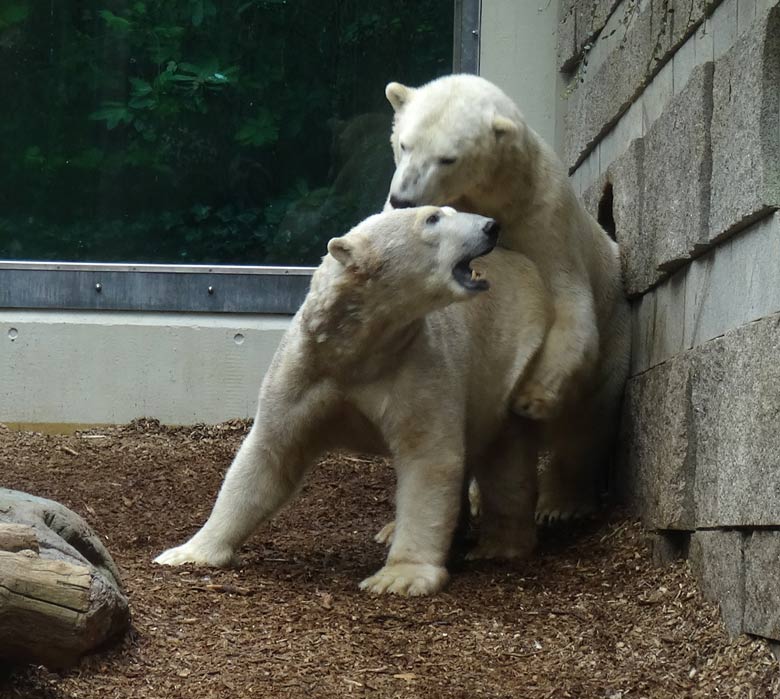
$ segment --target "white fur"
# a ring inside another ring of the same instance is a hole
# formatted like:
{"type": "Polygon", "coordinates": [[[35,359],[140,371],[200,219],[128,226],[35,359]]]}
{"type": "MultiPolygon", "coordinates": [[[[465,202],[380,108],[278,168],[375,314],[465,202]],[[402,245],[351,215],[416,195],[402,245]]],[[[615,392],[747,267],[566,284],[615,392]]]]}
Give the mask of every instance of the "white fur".
{"type": "Polygon", "coordinates": [[[489,555],[528,555],[535,544],[536,440],[534,425],[510,413],[515,387],[541,346],[550,321],[548,299],[535,267],[522,255],[499,249],[473,263],[493,282],[489,291],[468,291],[453,279],[453,266],[465,256],[471,257],[486,248],[485,218],[432,207],[377,214],[329,244],[329,252],[313,277],[310,292],[287,332],[262,383],[256,421],[228,471],[208,522],[186,544],[162,553],[155,562],[174,565],[189,561],[222,567],[234,561],[239,546],[293,496],[310,464],[325,450],[344,448],[392,455],[397,476],[396,520],[387,535],[393,537],[385,567],[360,585],[364,590],[410,595],[431,594],[447,583],[446,559],[459,510],[464,471],[472,471],[482,486],[483,535],[477,550],[489,555]]]}
{"type": "Polygon", "coordinates": [[[545,443],[554,454],[542,477],[538,516],[543,519],[565,518],[594,508],[599,468],[607,458],[627,370],[629,346],[628,307],[623,295],[617,246],[585,210],[570,185],[564,167],[552,151],[525,122],[517,106],[499,88],[484,79],[469,75],[446,76],[416,89],[390,82],[385,92],[395,111],[392,143],[396,164],[386,208],[396,205],[445,205],[495,218],[501,225],[500,246],[526,254],[537,266],[554,303],[554,321],[537,362],[517,394],[514,409],[519,414],[546,421],[545,443]]]}

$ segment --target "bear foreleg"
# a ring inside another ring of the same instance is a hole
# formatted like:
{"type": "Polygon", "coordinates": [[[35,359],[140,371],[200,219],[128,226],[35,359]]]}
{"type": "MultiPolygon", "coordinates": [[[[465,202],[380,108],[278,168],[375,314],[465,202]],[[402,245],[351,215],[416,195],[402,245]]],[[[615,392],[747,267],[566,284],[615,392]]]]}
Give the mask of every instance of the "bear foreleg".
{"type": "Polygon", "coordinates": [[[360,584],[361,589],[378,594],[391,593],[408,596],[417,596],[435,593],[445,585],[449,577],[445,564],[457,522],[464,469],[463,456],[438,442],[411,454],[395,454],[395,466],[397,474],[396,517],[392,535],[392,542],[385,566],[360,584]]]}
{"type": "Polygon", "coordinates": [[[528,377],[522,381],[514,397],[513,410],[518,415],[538,420],[551,418],[557,415],[565,404],[576,396],[578,382],[586,382],[594,371],[598,360],[599,338],[592,296],[588,290],[582,289],[578,294],[571,289],[566,298],[557,299],[554,310],[555,316],[538,357],[528,377]]]}
{"type": "Polygon", "coordinates": [[[295,493],[307,469],[321,451],[324,445],[317,443],[312,417],[315,411],[308,403],[316,404],[313,397],[293,406],[275,403],[272,415],[258,414],[254,426],[241,446],[227,473],[210,516],[201,529],[188,542],[164,552],[155,559],[156,564],[178,565],[188,562],[218,567],[234,564],[239,547],[261,524],[271,518],[295,493]]]}

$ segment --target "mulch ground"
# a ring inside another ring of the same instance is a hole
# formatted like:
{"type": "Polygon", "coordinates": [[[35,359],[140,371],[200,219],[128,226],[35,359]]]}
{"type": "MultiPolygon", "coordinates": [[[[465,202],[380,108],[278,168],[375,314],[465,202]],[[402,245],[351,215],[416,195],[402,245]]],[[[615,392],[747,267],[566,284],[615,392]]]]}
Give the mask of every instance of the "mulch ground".
{"type": "Polygon", "coordinates": [[[684,562],[660,570],[651,565],[640,526],[623,515],[545,535],[538,556],[526,564],[509,566],[453,561],[453,580],[443,593],[429,599],[374,598],[358,591],[356,583],[380,567],[385,552],[371,538],[392,516],[393,473],[385,461],[341,456],[324,459],[313,471],[296,501],[245,545],[239,570],[220,571],[198,568],[165,569],[150,564],[154,554],[187,538],[207,516],[222,476],[248,427],[243,421],[211,427],[165,428],[149,420],[125,426],[60,437],[0,429],[0,485],[59,500],[86,518],[104,538],[123,574],[133,613],[133,631],[115,647],[84,659],[79,667],[57,675],[38,666],[0,670],[0,696],[57,699],[264,697],[382,697],[556,699],[567,697],[617,699],[683,697],[772,698],[780,696],[780,671],[765,643],[743,637],[730,642],[718,618],[717,607],[703,600],[684,562]]]}

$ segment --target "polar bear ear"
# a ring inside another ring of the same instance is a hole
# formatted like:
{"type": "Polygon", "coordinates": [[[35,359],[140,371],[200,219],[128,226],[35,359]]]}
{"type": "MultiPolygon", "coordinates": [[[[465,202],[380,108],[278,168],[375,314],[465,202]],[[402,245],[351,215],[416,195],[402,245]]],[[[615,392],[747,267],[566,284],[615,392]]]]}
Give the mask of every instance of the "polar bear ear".
{"type": "Polygon", "coordinates": [[[512,136],[518,132],[518,125],[511,120],[505,117],[498,115],[494,117],[492,124],[492,128],[497,140],[499,140],[506,136],[512,136]]]}
{"type": "Polygon", "coordinates": [[[400,111],[406,104],[415,90],[396,82],[391,82],[386,86],[385,93],[388,100],[396,112],[400,111]]]}
{"type": "Polygon", "coordinates": [[[333,238],[328,242],[327,249],[330,255],[333,257],[345,267],[355,267],[354,247],[351,242],[344,237],[333,238]]]}

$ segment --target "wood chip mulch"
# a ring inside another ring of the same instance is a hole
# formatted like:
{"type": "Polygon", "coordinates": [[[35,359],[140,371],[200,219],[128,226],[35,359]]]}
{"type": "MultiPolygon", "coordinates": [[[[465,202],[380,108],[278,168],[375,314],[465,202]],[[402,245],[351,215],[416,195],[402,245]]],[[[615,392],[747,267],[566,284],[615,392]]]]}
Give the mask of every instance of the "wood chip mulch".
{"type": "Polygon", "coordinates": [[[247,422],[235,421],[212,427],[167,428],[142,419],[127,426],[57,436],[0,429],[0,485],[59,500],[86,518],[103,537],[123,573],[133,612],[133,630],[119,645],[84,659],[78,668],[56,674],[40,667],[0,668],[0,698],[80,699],[290,697],[368,697],[554,699],[608,699],[710,697],[765,699],[780,697],[780,669],[764,642],[744,637],[729,642],[714,605],[703,599],[684,561],[661,570],[651,565],[640,525],[623,515],[544,535],[539,555],[525,564],[503,565],[454,561],[452,583],[434,598],[371,597],[358,591],[357,583],[380,567],[385,552],[371,538],[392,516],[393,474],[386,461],[346,456],[326,458],[313,470],[297,500],[244,546],[239,570],[218,571],[194,567],[167,570],[150,564],[154,555],[189,536],[207,516],[223,474],[247,429],[247,422]]]}

